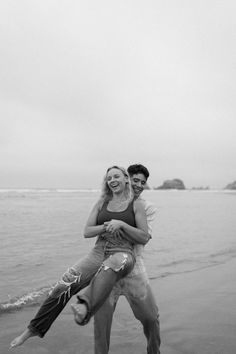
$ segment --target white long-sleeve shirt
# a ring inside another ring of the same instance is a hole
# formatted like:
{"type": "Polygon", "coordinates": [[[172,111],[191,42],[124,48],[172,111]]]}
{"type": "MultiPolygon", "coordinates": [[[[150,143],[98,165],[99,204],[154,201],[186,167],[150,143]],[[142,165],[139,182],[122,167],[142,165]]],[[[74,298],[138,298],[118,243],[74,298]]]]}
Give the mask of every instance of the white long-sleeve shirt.
{"type": "MultiPolygon", "coordinates": [[[[136,262],[134,268],[128,276],[129,277],[133,275],[146,272],[143,260],[143,252],[145,245],[140,244],[136,244],[134,247],[134,251],[136,258],[136,262]]],[[[156,209],[155,205],[150,202],[143,199],[140,199],[143,201],[146,214],[147,218],[148,232],[152,238],[152,233],[153,229],[152,229],[156,214],[156,209]]]]}

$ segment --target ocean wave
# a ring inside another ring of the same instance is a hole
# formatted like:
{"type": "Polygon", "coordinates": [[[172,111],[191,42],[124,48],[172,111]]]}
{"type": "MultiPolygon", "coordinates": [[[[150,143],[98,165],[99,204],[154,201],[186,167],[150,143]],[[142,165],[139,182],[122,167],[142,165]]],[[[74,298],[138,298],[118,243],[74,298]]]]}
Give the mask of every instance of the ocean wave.
{"type": "Polygon", "coordinates": [[[81,192],[98,192],[101,190],[97,189],[57,189],[56,191],[59,193],[66,193],[81,192]]]}
{"type": "Polygon", "coordinates": [[[99,192],[99,189],[55,189],[51,188],[53,189],[0,189],[0,200],[25,199],[37,199],[43,197],[49,197],[69,195],[74,196],[72,195],[83,194],[95,194],[99,192]]]}
{"type": "Polygon", "coordinates": [[[201,261],[199,259],[195,259],[191,258],[192,259],[183,258],[182,259],[170,261],[171,262],[166,262],[158,265],[159,268],[169,268],[176,267],[184,265],[186,268],[187,266],[188,265],[197,264],[201,261]]]}
{"type": "Polygon", "coordinates": [[[158,267],[161,268],[168,268],[166,269],[173,268],[173,269],[176,267],[183,266],[187,269],[193,265],[194,266],[198,266],[199,264],[200,268],[202,264],[213,264],[214,262],[219,263],[217,262],[227,261],[231,259],[236,257],[236,246],[230,246],[232,247],[225,248],[217,251],[213,253],[207,254],[200,256],[194,256],[186,258],[187,257],[182,256],[182,258],[165,262],[159,263],[158,267]]]}
{"type": "Polygon", "coordinates": [[[199,270],[208,268],[222,264],[226,263],[235,258],[236,254],[235,249],[229,249],[223,250],[212,254],[208,257],[205,257],[201,259],[191,260],[184,259],[177,261],[175,261],[164,264],[158,266],[161,270],[158,274],[150,276],[149,277],[150,280],[159,279],[157,278],[162,278],[174,275],[194,272],[199,270]]]}
{"type": "Polygon", "coordinates": [[[54,193],[58,192],[59,193],[81,192],[99,192],[100,190],[101,189],[87,188],[70,188],[66,189],[60,188],[35,188],[29,189],[31,188],[16,189],[12,188],[14,189],[0,189],[0,193],[4,193],[2,194],[9,193],[50,193],[50,192],[54,193]]]}
{"type": "Polygon", "coordinates": [[[53,286],[47,286],[49,287],[44,287],[34,291],[30,292],[19,297],[10,298],[7,302],[0,303],[0,315],[6,313],[12,312],[13,311],[20,310],[26,307],[30,307],[35,306],[41,303],[53,286]]]}
{"type": "Polygon", "coordinates": [[[170,276],[181,274],[196,272],[197,271],[215,266],[221,264],[226,263],[222,261],[221,262],[219,260],[218,262],[214,262],[206,264],[199,264],[192,268],[180,270],[167,271],[159,274],[160,275],[154,276],[149,277],[150,280],[156,280],[154,279],[164,278],[170,276]]]}

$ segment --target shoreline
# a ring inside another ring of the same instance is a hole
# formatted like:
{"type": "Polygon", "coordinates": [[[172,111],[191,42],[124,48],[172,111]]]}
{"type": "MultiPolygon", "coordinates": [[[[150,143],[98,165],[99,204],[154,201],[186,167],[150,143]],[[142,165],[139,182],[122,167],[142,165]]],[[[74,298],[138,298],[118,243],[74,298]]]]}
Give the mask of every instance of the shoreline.
{"type": "MultiPolygon", "coordinates": [[[[160,312],[161,334],[162,343],[161,348],[161,354],[236,354],[236,341],[235,337],[236,327],[236,310],[235,306],[236,290],[235,276],[236,258],[223,263],[191,272],[175,274],[169,277],[154,279],[150,281],[160,312]]],[[[9,350],[10,341],[22,332],[37,310],[37,307],[29,308],[0,316],[0,333],[1,353],[38,354],[93,354],[93,320],[86,326],[80,327],[75,325],[69,303],[75,302],[77,298],[73,297],[44,338],[31,338],[20,347],[9,350]]],[[[146,353],[146,342],[141,325],[134,317],[126,300],[123,296],[118,303],[113,322],[111,337],[111,345],[109,354],[136,354],[146,353]]]]}

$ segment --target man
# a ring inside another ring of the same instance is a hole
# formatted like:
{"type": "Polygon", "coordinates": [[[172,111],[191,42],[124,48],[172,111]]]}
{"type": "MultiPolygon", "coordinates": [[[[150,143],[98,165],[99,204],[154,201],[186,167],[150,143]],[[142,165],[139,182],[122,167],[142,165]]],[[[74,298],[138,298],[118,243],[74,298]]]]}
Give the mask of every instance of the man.
{"type": "MultiPolygon", "coordinates": [[[[127,276],[116,284],[107,300],[94,316],[95,354],[107,354],[109,351],[110,339],[110,335],[113,315],[119,296],[124,295],[127,299],[131,307],[135,317],[143,324],[143,330],[147,340],[147,354],[160,354],[160,340],[159,319],[158,310],[148,279],[143,261],[143,245],[137,244],[139,245],[135,245],[136,263],[132,272],[127,276]]],[[[150,235],[152,235],[151,223],[153,222],[156,211],[154,206],[141,198],[141,194],[145,187],[149,174],[147,168],[140,164],[130,165],[128,169],[135,198],[142,199],[145,207],[149,232],[150,235]]]]}

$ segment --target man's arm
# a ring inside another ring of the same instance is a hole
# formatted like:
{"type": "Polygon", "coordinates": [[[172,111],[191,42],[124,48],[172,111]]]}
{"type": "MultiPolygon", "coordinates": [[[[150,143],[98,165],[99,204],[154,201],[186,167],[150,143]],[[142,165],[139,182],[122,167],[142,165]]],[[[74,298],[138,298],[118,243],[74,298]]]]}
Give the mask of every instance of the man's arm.
{"type": "Polygon", "coordinates": [[[148,230],[149,233],[152,238],[153,228],[153,224],[156,216],[157,210],[156,206],[150,202],[149,201],[143,200],[144,204],[144,206],[147,218],[148,230]]]}

